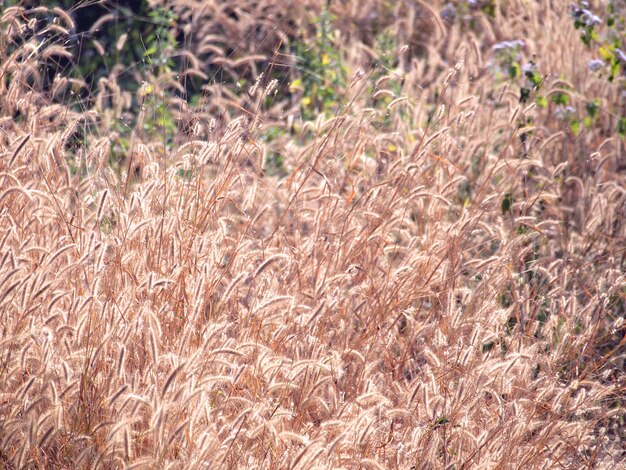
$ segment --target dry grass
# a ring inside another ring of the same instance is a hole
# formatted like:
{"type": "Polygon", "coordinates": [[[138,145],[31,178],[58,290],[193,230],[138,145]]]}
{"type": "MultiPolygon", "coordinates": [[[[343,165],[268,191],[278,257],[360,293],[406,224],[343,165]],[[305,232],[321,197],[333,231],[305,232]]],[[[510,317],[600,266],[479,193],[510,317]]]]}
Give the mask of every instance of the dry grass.
{"type": "MultiPolygon", "coordinates": [[[[0,107],[0,460],[6,468],[542,468],[617,468],[624,463],[624,414],[626,198],[622,146],[606,112],[597,126],[576,137],[553,117],[553,111],[520,107],[517,93],[495,80],[486,67],[491,45],[513,30],[550,75],[544,86],[559,89],[568,80],[572,99],[602,95],[607,110],[617,91],[575,63],[587,56],[566,15],[566,2],[511,2],[496,22],[483,25],[483,37],[429,16],[426,7],[407,13],[408,3],[397,2],[398,36],[427,42],[419,54],[399,41],[399,67],[386,81],[403,74],[401,94],[381,105],[371,93],[385,94],[385,77],[379,78],[379,91],[368,91],[370,47],[366,29],[357,29],[363,11],[385,10],[384,2],[371,1],[360,10],[358,2],[340,2],[349,80],[340,109],[266,145],[259,137],[269,125],[288,127],[296,105],[278,94],[272,111],[263,107],[269,80],[261,78],[254,93],[235,94],[226,86],[211,85],[210,106],[193,111],[181,100],[170,105],[184,115],[195,113],[206,128],[168,148],[136,126],[129,153],[118,169],[108,163],[114,122],[126,108],[114,74],[91,92],[94,100],[68,105],[72,82],[46,86],[40,64],[63,53],[62,43],[28,41],[12,49],[11,40],[33,12],[8,9],[3,13],[0,107]],[[262,171],[271,150],[282,152],[286,177],[270,176],[262,171]],[[520,141],[519,116],[533,116],[535,132],[527,143],[520,141]],[[211,122],[213,109],[227,110],[230,101],[240,110],[220,125],[211,122]],[[431,26],[429,38],[418,37],[420,21],[431,26]],[[501,210],[506,193],[514,195],[509,212],[501,210]]],[[[217,14],[181,0],[181,18],[210,35],[220,33],[217,14]]],[[[286,38],[276,32],[262,50],[246,49],[242,54],[259,54],[256,76],[272,67],[286,38]]],[[[240,1],[239,22],[220,23],[240,45],[256,12],[240,1]]],[[[147,77],[162,94],[176,79],[147,77]]],[[[282,15],[302,19],[300,2],[291,2],[282,15]]],[[[208,67],[199,50],[189,50],[199,70],[208,67]]],[[[242,71],[224,59],[219,65],[235,76],[242,71]]],[[[72,29],[60,11],[54,27],[72,29]]],[[[269,18],[280,6],[267,1],[263,10],[269,18]]]]}

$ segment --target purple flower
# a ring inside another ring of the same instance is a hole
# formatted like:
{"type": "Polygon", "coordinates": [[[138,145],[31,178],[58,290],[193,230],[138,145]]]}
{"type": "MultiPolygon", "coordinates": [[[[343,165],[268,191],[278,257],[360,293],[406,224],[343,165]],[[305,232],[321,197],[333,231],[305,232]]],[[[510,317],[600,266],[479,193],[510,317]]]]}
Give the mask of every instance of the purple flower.
{"type": "Polygon", "coordinates": [[[570,117],[575,116],[576,112],[576,109],[571,106],[563,107],[559,106],[555,111],[555,115],[557,119],[562,120],[569,120],[570,117]]]}
{"type": "Polygon", "coordinates": [[[579,21],[588,27],[592,27],[597,25],[601,23],[601,19],[596,15],[593,14],[590,10],[586,9],[581,10],[577,11],[577,16],[579,21]]]}
{"type": "Polygon", "coordinates": [[[449,22],[453,22],[456,17],[457,13],[455,8],[453,4],[449,3],[447,3],[442,9],[440,13],[441,18],[449,22]]]}
{"type": "Polygon", "coordinates": [[[524,41],[520,40],[514,40],[510,41],[505,41],[495,44],[492,48],[493,51],[511,51],[516,50],[525,46],[524,41]]]}
{"type": "Polygon", "coordinates": [[[589,61],[588,66],[589,70],[593,72],[596,72],[604,68],[605,64],[603,60],[594,59],[589,61]]]}

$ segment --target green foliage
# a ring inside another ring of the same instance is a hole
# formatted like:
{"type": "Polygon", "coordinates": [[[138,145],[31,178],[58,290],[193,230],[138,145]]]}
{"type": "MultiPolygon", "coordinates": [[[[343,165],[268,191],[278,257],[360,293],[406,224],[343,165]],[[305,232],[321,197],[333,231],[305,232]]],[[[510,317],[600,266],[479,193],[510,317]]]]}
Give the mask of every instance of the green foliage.
{"type": "Polygon", "coordinates": [[[456,198],[458,203],[463,207],[467,206],[471,203],[472,193],[472,186],[468,180],[463,180],[458,186],[456,198]]]}
{"type": "Polygon", "coordinates": [[[543,84],[544,79],[539,72],[538,65],[533,61],[523,62],[521,52],[525,45],[524,41],[518,40],[513,41],[504,41],[493,46],[492,50],[495,57],[495,63],[493,69],[496,80],[513,82],[519,86],[519,100],[521,104],[527,104],[534,96],[534,99],[540,107],[546,107],[547,103],[546,98],[538,93],[543,84]]]}
{"type": "Polygon", "coordinates": [[[514,202],[513,196],[511,192],[507,192],[504,196],[501,203],[501,209],[503,214],[511,213],[511,209],[514,202]]]}
{"type": "Polygon", "coordinates": [[[397,51],[397,42],[396,37],[389,28],[379,34],[376,38],[375,50],[378,55],[378,59],[377,64],[383,72],[394,68],[397,64],[396,49],[397,51]]]}
{"type": "Polygon", "coordinates": [[[438,428],[443,427],[451,421],[444,416],[440,416],[442,417],[437,417],[435,420],[435,425],[434,423],[433,429],[437,429],[438,428]]]}
{"type": "Polygon", "coordinates": [[[509,79],[514,80],[518,78],[522,75],[521,56],[521,50],[525,45],[524,41],[518,40],[512,41],[504,41],[494,45],[492,48],[495,58],[494,74],[497,80],[509,79]]]}
{"type": "Polygon", "coordinates": [[[540,95],[538,95],[535,100],[536,104],[541,108],[545,108],[548,106],[548,102],[546,98],[544,96],[540,95]]]}
{"type": "Polygon", "coordinates": [[[149,11],[148,16],[152,25],[143,41],[145,48],[143,55],[151,67],[156,69],[157,76],[171,71],[176,66],[171,57],[177,46],[177,41],[174,32],[174,28],[177,18],[176,14],[172,10],[159,6],[149,11]]]}
{"type": "Polygon", "coordinates": [[[590,47],[592,42],[598,39],[598,37],[593,24],[587,24],[579,20],[575,20],[574,24],[575,28],[581,30],[581,39],[584,44],[590,47]]]}
{"type": "Polygon", "coordinates": [[[480,8],[482,12],[483,12],[490,17],[490,18],[495,19],[496,13],[496,4],[495,0],[483,0],[480,5],[480,8]]]}
{"type": "Polygon", "coordinates": [[[551,98],[554,104],[566,106],[569,105],[569,95],[566,93],[560,92],[556,92],[558,93],[553,94],[551,98]]]}
{"type": "MultiPolygon", "coordinates": [[[[574,27],[581,32],[580,37],[586,47],[595,51],[600,59],[593,60],[588,64],[591,71],[604,74],[609,82],[618,82],[622,92],[621,102],[615,104],[617,114],[623,114],[626,88],[626,19],[626,3],[622,0],[609,0],[605,9],[601,8],[594,10],[588,2],[583,0],[577,5],[572,5],[571,12],[574,27]]],[[[590,106],[589,102],[586,107],[587,115],[583,121],[586,127],[591,127],[595,122],[598,109],[595,108],[595,99],[590,106]]],[[[624,116],[617,119],[617,131],[621,138],[626,137],[623,131],[623,124],[624,116]]]]}
{"type": "MultiPolygon", "coordinates": [[[[376,38],[374,49],[376,53],[376,60],[373,65],[373,69],[369,79],[370,84],[367,89],[366,95],[368,99],[367,105],[379,111],[374,118],[373,121],[380,130],[389,130],[392,124],[391,115],[387,107],[393,100],[402,94],[402,77],[393,71],[397,68],[397,40],[393,33],[390,29],[386,29],[379,34],[376,38]],[[383,88],[390,93],[379,93],[383,88]]],[[[404,117],[409,118],[401,108],[398,112],[404,117]]]]}
{"type": "Polygon", "coordinates": [[[288,173],[288,172],[284,165],[284,157],[280,153],[275,151],[270,151],[272,152],[268,152],[267,158],[264,167],[266,173],[271,176],[278,176],[285,177],[288,173]]]}
{"type": "Polygon", "coordinates": [[[626,117],[623,117],[619,119],[617,127],[617,130],[619,134],[622,138],[626,139],[626,117]]]}
{"type": "MultiPolygon", "coordinates": [[[[149,72],[157,75],[173,69],[175,65],[171,57],[178,44],[175,35],[176,15],[171,9],[161,6],[152,7],[147,0],[128,3],[96,2],[76,2],[68,0],[43,0],[30,6],[39,6],[51,8],[59,7],[71,13],[75,26],[72,37],[63,44],[72,55],[71,68],[65,71],[76,78],[84,79],[90,84],[97,83],[100,78],[108,76],[115,66],[120,69],[117,79],[122,88],[135,91],[140,85],[135,76],[149,72]]],[[[10,0],[9,5],[23,4],[28,6],[32,2],[10,0]]],[[[44,15],[41,20],[46,21],[49,16],[44,15]]]]}
{"type": "Polygon", "coordinates": [[[586,103],[585,109],[587,113],[587,115],[584,120],[585,127],[590,128],[599,116],[600,110],[600,101],[597,99],[590,101],[586,103]]]}
{"type": "Polygon", "coordinates": [[[312,24],[315,29],[315,38],[312,44],[305,38],[295,44],[295,50],[301,75],[291,83],[290,88],[291,93],[300,93],[300,103],[303,120],[312,120],[321,112],[335,112],[339,107],[341,100],[341,91],[345,89],[347,70],[342,61],[338,47],[336,47],[337,35],[333,28],[332,23],[333,18],[329,11],[325,10],[312,24]]]}
{"type": "MultiPolygon", "coordinates": [[[[287,173],[287,169],[285,168],[283,155],[277,150],[270,150],[268,147],[268,150],[264,164],[264,169],[267,174],[271,176],[285,176],[287,173]]],[[[278,139],[286,134],[285,130],[278,126],[272,126],[263,130],[259,136],[259,140],[265,143],[269,147],[271,143],[277,139],[278,139]]]]}
{"type": "Polygon", "coordinates": [[[147,111],[147,117],[143,125],[143,131],[150,137],[161,137],[163,142],[167,145],[171,143],[177,131],[177,125],[174,117],[165,99],[150,95],[147,96],[143,105],[145,111],[147,111]]]}
{"type": "Polygon", "coordinates": [[[191,169],[187,168],[179,168],[176,173],[176,176],[181,179],[187,180],[191,180],[192,173],[191,169]]]}

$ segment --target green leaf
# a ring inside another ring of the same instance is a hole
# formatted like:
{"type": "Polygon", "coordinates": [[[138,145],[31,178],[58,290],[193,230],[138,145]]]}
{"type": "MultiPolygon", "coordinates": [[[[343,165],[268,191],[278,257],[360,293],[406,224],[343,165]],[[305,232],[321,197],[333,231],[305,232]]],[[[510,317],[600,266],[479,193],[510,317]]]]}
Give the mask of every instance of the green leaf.
{"type": "MultiPolygon", "coordinates": [[[[525,75],[528,80],[533,86],[534,88],[538,88],[541,84],[542,82],[542,78],[540,74],[538,72],[534,71],[526,71],[525,75]]],[[[534,66],[534,64],[531,60],[530,64],[534,66]]]]}
{"type": "Polygon", "coordinates": [[[158,51],[157,45],[153,45],[147,49],[144,53],[144,57],[147,57],[156,54],[158,51]]]}
{"type": "Polygon", "coordinates": [[[603,46],[599,47],[598,52],[603,59],[606,60],[612,60],[614,57],[614,46],[610,45],[605,45],[607,46],[603,46]]]}
{"type": "Polygon", "coordinates": [[[529,88],[523,87],[520,90],[520,98],[519,102],[523,104],[527,102],[530,97],[531,91],[529,88]]]}
{"type": "Polygon", "coordinates": [[[514,62],[509,66],[508,72],[509,76],[511,79],[515,79],[521,76],[521,68],[519,64],[520,63],[514,62]]]}
{"type": "Polygon", "coordinates": [[[546,98],[544,96],[538,95],[535,100],[538,106],[542,108],[546,108],[548,104],[548,102],[546,98]]]}
{"type": "Polygon", "coordinates": [[[182,168],[179,168],[176,173],[176,176],[182,179],[184,179],[189,180],[191,177],[191,170],[186,170],[182,168]]]}
{"type": "Polygon", "coordinates": [[[445,426],[446,424],[450,422],[445,416],[444,417],[440,417],[436,419],[436,424],[434,425],[434,429],[445,426]]]}
{"type": "Polygon", "coordinates": [[[626,138],[626,117],[621,117],[618,122],[617,129],[617,130],[619,134],[623,139],[626,138]]]}
{"type": "Polygon", "coordinates": [[[611,61],[609,80],[611,82],[612,82],[618,74],[620,68],[620,64],[618,60],[614,58],[611,61]]]}
{"type": "Polygon", "coordinates": [[[586,110],[588,114],[591,119],[595,119],[598,116],[600,108],[600,103],[598,99],[591,101],[586,104],[586,110]]]}
{"type": "Polygon", "coordinates": [[[593,30],[591,27],[585,27],[582,34],[581,35],[581,39],[584,44],[588,47],[590,47],[593,40],[597,40],[597,35],[593,30]]]}
{"type": "Polygon", "coordinates": [[[501,209],[503,214],[510,213],[514,201],[511,193],[507,192],[504,196],[504,197],[501,203],[501,209]]]}
{"type": "Polygon", "coordinates": [[[532,83],[537,87],[539,87],[541,84],[543,80],[539,73],[535,72],[534,74],[533,72],[532,83]]]}
{"type": "Polygon", "coordinates": [[[565,106],[569,104],[569,96],[565,93],[559,92],[553,95],[552,96],[552,101],[556,104],[563,105],[565,106]]]}

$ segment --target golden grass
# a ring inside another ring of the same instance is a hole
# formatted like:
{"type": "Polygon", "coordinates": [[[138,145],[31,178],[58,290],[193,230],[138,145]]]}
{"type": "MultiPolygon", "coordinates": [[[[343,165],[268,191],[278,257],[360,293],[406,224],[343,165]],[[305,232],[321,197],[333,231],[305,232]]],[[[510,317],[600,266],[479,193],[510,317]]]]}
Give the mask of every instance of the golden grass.
{"type": "MultiPolygon", "coordinates": [[[[0,344],[0,461],[6,468],[616,468],[624,464],[625,254],[623,147],[606,112],[597,126],[576,137],[553,116],[553,110],[520,106],[514,88],[496,81],[486,68],[491,45],[515,30],[550,76],[545,87],[568,90],[579,107],[587,96],[601,96],[606,110],[618,92],[579,65],[588,56],[566,16],[567,2],[511,2],[498,8],[496,22],[483,24],[483,37],[432,16],[442,5],[406,11],[410,2],[397,2],[398,36],[424,41],[423,57],[398,43],[399,69],[379,78],[379,91],[367,91],[370,77],[367,30],[356,29],[364,9],[385,11],[382,0],[359,7],[360,2],[337,2],[350,80],[340,109],[268,144],[258,138],[272,124],[288,130],[296,104],[276,98],[273,112],[260,106],[277,85],[261,78],[253,91],[237,95],[225,86],[211,85],[210,105],[194,111],[183,101],[170,104],[184,116],[196,115],[200,130],[169,148],[136,126],[125,161],[117,169],[108,163],[115,121],[129,109],[113,72],[78,110],[66,98],[82,84],[66,80],[46,89],[40,66],[48,57],[63,55],[62,44],[28,41],[11,49],[12,37],[34,12],[8,8],[3,14],[0,71],[0,344]],[[271,150],[282,153],[286,176],[268,176],[263,170],[271,150]],[[401,95],[390,89],[388,102],[371,97],[402,74],[401,95]],[[220,125],[210,113],[235,102],[237,112],[220,125]],[[523,143],[518,122],[532,115],[534,134],[523,143]],[[506,193],[514,194],[509,212],[501,210],[506,193]],[[427,38],[419,34],[420,21],[432,28],[427,38]],[[81,146],[72,142],[78,130],[85,137],[81,146]]],[[[184,21],[214,35],[220,18],[211,23],[198,2],[175,2],[184,21]]],[[[240,2],[239,22],[219,22],[239,45],[253,16],[246,3],[281,9],[276,3],[240,2]]],[[[245,42],[246,52],[276,61],[281,45],[279,29],[262,51],[245,42]]],[[[300,2],[290,2],[281,14],[304,21],[300,2]]],[[[169,89],[168,79],[147,77],[158,95],[169,89]]],[[[64,12],[55,10],[58,28],[72,27],[64,12]]],[[[208,66],[200,51],[191,49],[198,71],[208,66]]],[[[227,64],[225,56],[219,67],[237,77],[239,64],[227,64]]],[[[211,37],[193,47],[209,49],[211,37]]],[[[151,118],[149,105],[137,121],[151,118]]],[[[310,2],[320,12],[325,2],[310,2]]],[[[247,65],[264,63],[250,56],[247,65]]]]}

